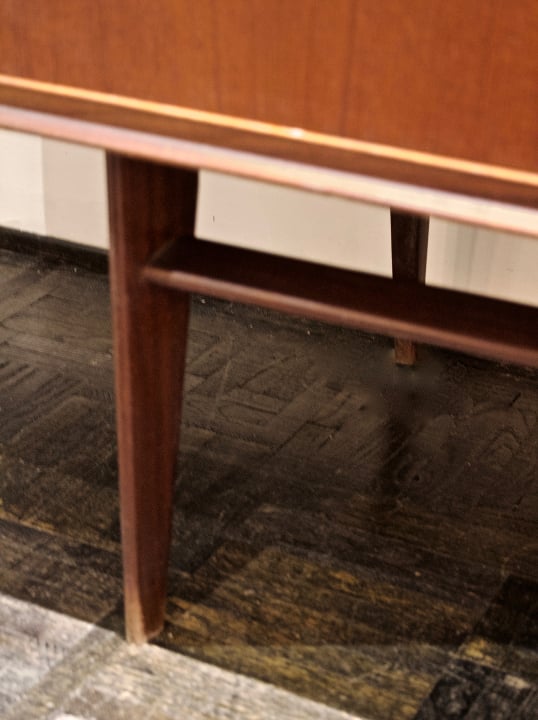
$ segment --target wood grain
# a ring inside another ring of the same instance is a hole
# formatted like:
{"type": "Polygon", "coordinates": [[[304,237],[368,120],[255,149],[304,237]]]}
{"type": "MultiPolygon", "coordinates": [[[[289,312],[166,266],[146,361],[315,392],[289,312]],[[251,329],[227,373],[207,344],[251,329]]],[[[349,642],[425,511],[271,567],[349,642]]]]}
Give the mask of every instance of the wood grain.
{"type": "Polygon", "coordinates": [[[149,286],[142,281],[140,269],[152,254],[178,230],[193,232],[197,197],[197,174],[190,171],[155,165],[116,156],[108,156],[108,182],[112,240],[110,263],[115,345],[116,393],[125,596],[127,634],[130,640],[140,642],[159,632],[163,622],[175,460],[177,452],[184,359],[187,335],[189,302],[187,294],[179,293],[173,296],[168,290],[149,286]]]}
{"type": "MultiPolygon", "coordinates": [[[[328,159],[324,167],[245,152],[157,134],[75,119],[68,117],[0,105],[0,126],[104,149],[111,152],[166,164],[215,171],[335,196],[398,208],[412,212],[536,237],[538,230],[537,198],[538,175],[471,163],[463,163],[446,158],[428,157],[415,153],[403,153],[411,165],[406,173],[411,180],[410,185],[382,178],[385,164],[398,174],[391,162],[374,163],[372,171],[382,177],[345,172],[329,168],[350,165],[349,153],[341,155],[338,160],[328,159]],[[454,192],[419,186],[415,183],[435,181],[440,187],[446,184],[459,190],[454,192]],[[453,175],[448,183],[442,180],[445,169],[453,175]],[[441,160],[443,165],[432,174],[430,170],[441,160]],[[491,200],[487,197],[500,197],[502,201],[491,200]],[[465,188],[472,196],[462,194],[465,188]]],[[[291,156],[304,155],[300,145],[296,143],[286,149],[291,156]]],[[[25,102],[29,107],[36,101],[26,94],[25,102]]],[[[363,166],[362,158],[350,163],[357,168],[363,166]]],[[[370,157],[372,153],[365,150],[365,156],[370,157]]],[[[398,164],[403,155],[398,152],[398,164]]]]}
{"type": "MultiPolygon", "coordinates": [[[[415,372],[402,372],[393,366],[390,339],[202,297],[192,299],[179,474],[175,491],[167,623],[157,642],[183,657],[205,661],[200,702],[212,692],[235,717],[245,705],[225,689],[239,688],[247,703],[254,686],[244,684],[245,675],[352,714],[378,720],[444,717],[449,713],[536,718],[538,706],[536,616],[538,605],[538,506],[538,373],[425,347],[415,372]],[[221,685],[217,665],[239,675],[221,685]]],[[[140,651],[132,646],[110,666],[107,651],[122,647],[121,560],[119,537],[108,278],[67,265],[50,265],[45,256],[23,257],[1,250],[0,259],[0,417],[0,592],[24,606],[16,617],[7,613],[7,633],[0,631],[0,714],[8,719],[12,670],[42,667],[48,673],[32,692],[20,676],[21,705],[12,710],[16,720],[64,713],[84,718],[147,717],[151,709],[121,706],[121,688],[143,697],[159,712],[174,715],[161,701],[175,692],[177,708],[214,710],[193,701],[193,667],[182,663],[179,678],[145,655],[144,665],[126,662],[140,651]],[[78,643],[72,654],[56,635],[60,627],[35,605],[100,625],[91,632],[95,641],[105,632],[110,645],[78,643]],[[42,648],[42,658],[61,662],[45,669],[34,650],[42,648]],[[46,282],[46,293],[32,293],[38,280],[46,282]]],[[[300,717],[299,705],[289,705],[289,716],[300,717]]]]}
{"type": "MultiPolygon", "coordinates": [[[[62,117],[93,123],[100,128],[79,128],[83,143],[91,133],[97,146],[107,147],[106,126],[135,130],[305,163],[536,207],[538,179],[538,61],[535,53],[520,50],[538,45],[538,12],[532,0],[520,0],[515,8],[458,0],[448,6],[440,1],[412,0],[404,5],[392,0],[379,3],[342,0],[327,5],[308,0],[298,2],[233,0],[225,5],[168,0],[141,14],[135,0],[114,7],[102,0],[80,0],[66,11],[59,0],[25,10],[31,0],[5,0],[0,7],[0,102],[6,106],[56,115],[57,125],[42,119],[38,132],[52,131],[57,138],[69,130],[61,121],[62,117]]],[[[16,128],[25,123],[20,116],[3,113],[2,125],[16,128]]],[[[144,149],[139,141],[129,152],[139,155],[144,149]]]]}
{"type": "Polygon", "coordinates": [[[532,366],[538,366],[537,308],[427,286],[405,279],[393,280],[363,273],[349,271],[189,238],[181,238],[161,250],[143,271],[145,278],[159,285],[187,292],[205,293],[231,301],[251,303],[298,315],[303,315],[325,321],[453,348],[479,355],[532,366]]]}
{"type": "Polygon", "coordinates": [[[538,58],[533,49],[538,46],[538,13],[534,0],[518,0],[516,4],[485,3],[480,0],[410,0],[404,4],[395,0],[336,0],[329,4],[306,0],[291,3],[280,0],[233,0],[223,3],[164,0],[142,12],[137,0],[127,0],[120,5],[101,0],[78,0],[67,8],[62,0],[37,4],[30,0],[3,0],[0,10],[1,73],[215,112],[484,162],[537,171],[538,58]]]}
{"type": "MultiPolygon", "coordinates": [[[[426,276],[429,219],[391,210],[390,214],[391,228],[391,250],[392,274],[395,279],[402,279],[424,283],[426,276]]],[[[413,365],[416,361],[416,345],[410,341],[396,338],[395,343],[395,362],[400,365],[413,365]]]]}

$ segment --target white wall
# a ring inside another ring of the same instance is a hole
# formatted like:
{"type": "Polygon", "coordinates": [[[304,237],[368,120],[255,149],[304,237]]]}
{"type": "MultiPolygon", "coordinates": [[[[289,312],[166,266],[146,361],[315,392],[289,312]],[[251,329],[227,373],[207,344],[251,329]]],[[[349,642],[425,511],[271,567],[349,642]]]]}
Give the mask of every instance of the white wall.
{"type": "Polygon", "coordinates": [[[43,151],[43,167],[44,211],[47,234],[52,237],[70,240],[87,245],[101,247],[108,247],[108,227],[104,153],[93,149],[52,140],[42,141],[43,151]]]}
{"type": "MultiPolygon", "coordinates": [[[[381,274],[390,275],[389,213],[387,209],[209,173],[202,173],[196,232],[202,237],[381,274]]],[[[99,247],[108,247],[104,156],[100,151],[0,130],[0,225],[99,247]]],[[[434,219],[430,225],[427,282],[538,305],[538,241],[434,219]]]]}
{"type": "Polygon", "coordinates": [[[42,141],[37,137],[4,131],[0,131],[0,225],[25,230],[38,234],[45,234],[46,228],[44,209],[44,202],[42,168],[42,141]]]}
{"type": "Polygon", "coordinates": [[[199,236],[245,247],[387,275],[391,275],[390,238],[390,217],[387,209],[332,197],[205,172],[202,176],[197,221],[197,232],[199,236]]]}

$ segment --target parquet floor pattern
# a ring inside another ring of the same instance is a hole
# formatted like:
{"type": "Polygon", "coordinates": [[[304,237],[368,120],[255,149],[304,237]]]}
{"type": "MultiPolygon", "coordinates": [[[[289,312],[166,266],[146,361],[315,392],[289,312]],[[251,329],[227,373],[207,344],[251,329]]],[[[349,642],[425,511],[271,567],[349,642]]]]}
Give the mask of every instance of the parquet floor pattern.
{"type": "MultiPolygon", "coordinates": [[[[538,374],[425,347],[416,370],[394,367],[390,340],[197,297],[193,301],[166,628],[156,643],[164,648],[246,675],[340,710],[377,719],[538,719],[538,374]]],[[[121,582],[108,284],[104,275],[0,250],[0,593],[121,632],[121,582]]]]}

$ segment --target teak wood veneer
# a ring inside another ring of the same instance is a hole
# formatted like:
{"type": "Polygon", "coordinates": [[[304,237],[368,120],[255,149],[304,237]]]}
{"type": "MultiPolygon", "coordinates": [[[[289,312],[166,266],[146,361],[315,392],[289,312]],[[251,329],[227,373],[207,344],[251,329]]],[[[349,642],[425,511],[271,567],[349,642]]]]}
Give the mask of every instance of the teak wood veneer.
{"type": "Polygon", "coordinates": [[[397,336],[396,359],[402,363],[414,361],[413,341],[430,342],[512,362],[538,366],[537,309],[425,286],[427,216],[436,215],[538,236],[538,5],[532,0],[496,4],[475,0],[336,0],[332,2],[269,0],[165,0],[142,8],[139,2],[0,0],[0,126],[100,147],[107,151],[111,239],[111,274],[127,638],[138,643],[158,633],[163,625],[174,478],[190,292],[203,292],[397,336]],[[199,170],[205,168],[390,206],[394,280],[224,247],[193,238],[199,170]]]}

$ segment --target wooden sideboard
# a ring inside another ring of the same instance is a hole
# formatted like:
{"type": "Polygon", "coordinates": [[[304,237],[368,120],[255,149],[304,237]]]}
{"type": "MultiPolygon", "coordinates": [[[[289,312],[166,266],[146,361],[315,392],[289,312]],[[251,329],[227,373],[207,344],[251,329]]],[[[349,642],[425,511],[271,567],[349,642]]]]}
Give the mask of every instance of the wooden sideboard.
{"type": "Polygon", "coordinates": [[[326,3],[315,0],[166,0],[144,5],[134,0],[114,4],[105,0],[0,0],[0,126],[100,147],[107,151],[111,238],[111,271],[127,635],[139,642],[161,630],[164,613],[172,498],[190,292],[202,292],[458,349],[522,364],[538,365],[538,313],[537,309],[424,286],[404,275],[392,280],[202,242],[193,238],[199,170],[204,168],[374,202],[424,216],[437,215],[538,236],[538,5],[532,0],[490,4],[479,0],[336,0],[326,3]]]}

